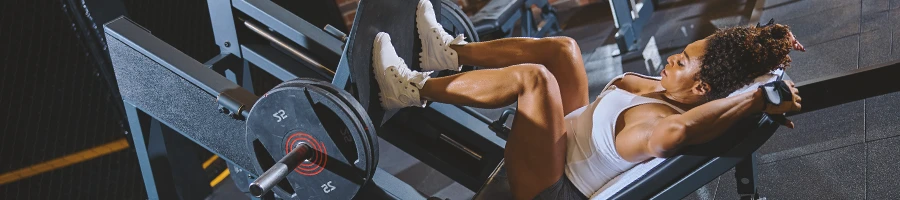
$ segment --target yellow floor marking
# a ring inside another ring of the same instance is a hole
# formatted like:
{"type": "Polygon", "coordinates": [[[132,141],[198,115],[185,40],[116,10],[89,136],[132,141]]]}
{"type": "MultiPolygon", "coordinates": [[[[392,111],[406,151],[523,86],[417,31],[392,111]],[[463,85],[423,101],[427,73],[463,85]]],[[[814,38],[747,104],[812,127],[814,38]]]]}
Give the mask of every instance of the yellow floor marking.
{"type": "Polygon", "coordinates": [[[214,187],[231,174],[229,169],[226,169],[221,173],[214,179],[210,182],[210,186],[213,187],[214,187]]]}
{"type": "Polygon", "coordinates": [[[203,163],[202,168],[205,169],[209,167],[217,158],[218,160],[218,156],[216,155],[214,155],[211,157],[203,163]]]}
{"type": "MultiPolygon", "coordinates": [[[[129,147],[127,140],[123,138],[100,146],[95,147],[58,158],[10,172],[0,175],[0,185],[2,185],[13,182],[36,175],[85,161],[108,154],[122,150],[129,147]]],[[[226,169],[210,182],[212,188],[230,175],[229,169],[226,169]]],[[[217,155],[214,155],[203,163],[203,169],[207,168],[219,158],[217,155]]]]}
{"type": "Polygon", "coordinates": [[[85,161],[101,156],[122,150],[130,146],[125,138],[99,146],[98,146],[72,154],[34,165],[10,172],[0,175],[0,185],[6,184],[42,173],[85,161]]]}

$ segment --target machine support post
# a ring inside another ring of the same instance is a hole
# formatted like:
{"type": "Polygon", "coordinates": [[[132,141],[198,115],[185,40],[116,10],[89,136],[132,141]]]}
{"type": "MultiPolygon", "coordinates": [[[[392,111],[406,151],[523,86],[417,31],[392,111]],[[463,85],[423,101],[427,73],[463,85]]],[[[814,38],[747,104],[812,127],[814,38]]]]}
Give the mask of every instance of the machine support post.
{"type": "Polygon", "coordinates": [[[147,144],[145,141],[144,135],[138,115],[138,110],[130,103],[123,101],[124,109],[126,113],[131,133],[134,143],[133,145],[137,155],[139,164],[143,178],[146,191],[147,191],[148,199],[160,199],[158,194],[152,169],[150,165],[149,155],[147,151],[147,144]]]}
{"type": "Polygon", "coordinates": [[[239,57],[242,57],[240,44],[238,40],[236,28],[233,20],[232,5],[230,0],[207,0],[213,32],[215,37],[216,44],[220,47],[220,51],[224,53],[229,53],[239,57]]]}
{"type": "Polygon", "coordinates": [[[756,186],[757,176],[756,161],[755,152],[747,156],[739,163],[735,167],[735,176],[737,191],[741,199],[742,200],[755,200],[759,198],[756,186]]]}
{"type": "Polygon", "coordinates": [[[148,199],[188,199],[203,198],[212,193],[200,164],[196,157],[196,149],[191,146],[193,142],[148,115],[144,114],[128,102],[123,101],[129,124],[134,145],[148,197],[148,199]],[[178,147],[173,150],[166,147],[178,147]]]}
{"type": "Polygon", "coordinates": [[[166,153],[161,155],[168,163],[171,173],[159,174],[163,176],[171,176],[172,187],[180,199],[202,199],[213,193],[209,184],[209,180],[202,166],[202,162],[197,159],[199,147],[189,139],[179,133],[171,128],[154,119],[154,123],[159,124],[159,134],[162,138],[163,146],[158,146],[166,153]]]}

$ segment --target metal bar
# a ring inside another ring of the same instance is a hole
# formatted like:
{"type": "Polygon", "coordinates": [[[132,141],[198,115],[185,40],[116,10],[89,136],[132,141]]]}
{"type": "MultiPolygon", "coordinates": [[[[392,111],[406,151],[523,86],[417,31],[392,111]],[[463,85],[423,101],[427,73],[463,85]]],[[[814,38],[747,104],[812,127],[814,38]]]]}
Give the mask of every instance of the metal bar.
{"type": "Polygon", "coordinates": [[[757,179],[756,158],[755,153],[743,157],[742,161],[735,166],[735,177],[737,188],[737,192],[742,199],[757,199],[757,189],[756,185],[757,179]]]}
{"type": "Polygon", "coordinates": [[[232,0],[232,6],[282,35],[307,49],[313,51],[317,51],[321,50],[333,55],[335,60],[342,54],[341,48],[342,42],[326,33],[321,29],[313,25],[280,6],[268,0],[232,0]]]}
{"type": "Polygon", "coordinates": [[[251,30],[256,33],[273,43],[286,50],[292,55],[297,57],[306,62],[310,65],[325,71],[334,76],[335,72],[321,64],[305,54],[287,44],[285,42],[270,34],[257,25],[246,19],[243,24],[251,30]]]}
{"type": "Polygon", "coordinates": [[[146,191],[147,191],[148,199],[160,199],[159,195],[158,195],[152,168],[151,168],[149,156],[147,150],[147,146],[144,137],[143,129],[139,120],[137,108],[128,102],[123,101],[124,107],[131,132],[131,137],[133,138],[134,146],[138,159],[146,191]]]}
{"type": "Polygon", "coordinates": [[[464,145],[443,134],[440,134],[440,139],[450,144],[458,149],[462,150],[462,151],[476,159],[480,160],[484,157],[481,155],[470,149],[464,145]]]}
{"type": "Polygon", "coordinates": [[[304,161],[312,157],[311,149],[308,144],[302,142],[297,144],[295,148],[293,149],[270,168],[266,171],[250,184],[249,188],[250,194],[256,197],[261,197],[270,191],[275,185],[286,177],[292,170],[300,165],[304,161]]]}
{"type": "Polygon", "coordinates": [[[636,17],[632,22],[634,31],[636,37],[640,37],[644,27],[650,22],[652,16],[655,11],[655,8],[651,0],[646,0],[641,3],[641,9],[634,8],[633,12],[638,13],[636,14],[640,17],[636,17]]]}
{"type": "Polygon", "coordinates": [[[846,72],[800,82],[796,85],[803,99],[801,111],[787,114],[790,116],[818,110],[842,104],[877,96],[900,91],[900,80],[896,77],[900,72],[900,62],[895,61],[892,63],[886,63],[854,70],[846,72]]]}
{"type": "Polygon", "coordinates": [[[336,69],[336,72],[331,82],[336,88],[339,88],[343,90],[348,90],[347,86],[350,82],[350,68],[346,57],[342,56],[336,69]]]}
{"type": "MultiPolygon", "coordinates": [[[[146,56],[180,76],[182,79],[186,80],[199,87],[208,93],[217,96],[226,96],[232,99],[236,103],[247,110],[254,104],[258,97],[234,83],[197,61],[157,38],[144,29],[124,18],[119,18],[105,25],[105,29],[108,37],[116,38],[133,49],[143,53],[146,56]]],[[[240,112],[240,110],[230,109],[233,112],[240,112]]]]}
{"type": "Polygon", "coordinates": [[[639,10],[635,2],[635,0],[628,0],[632,9],[631,10],[632,17],[633,19],[637,19],[640,18],[639,11],[639,10]]]}
{"type": "Polygon", "coordinates": [[[217,72],[231,81],[241,85],[245,89],[252,93],[254,93],[252,77],[249,64],[243,59],[239,58],[235,54],[226,53],[222,53],[205,62],[204,65],[205,65],[217,72]],[[228,77],[228,71],[230,71],[234,77],[228,77]]]}
{"type": "Polygon", "coordinates": [[[523,13],[523,17],[520,19],[522,20],[520,23],[521,27],[522,35],[526,37],[535,37],[531,34],[533,34],[535,28],[534,26],[534,22],[533,13],[530,6],[531,5],[525,4],[521,9],[523,13]]]}
{"type": "Polygon", "coordinates": [[[179,196],[179,188],[177,188],[173,175],[175,175],[171,166],[166,149],[166,146],[162,131],[162,125],[158,120],[150,119],[143,122],[149,126],[149,128],[146,133],[147,135],[147,150],[151,168],[153,169],[153,174],[156,186],[156,193],[159,195],[160,199],[182,199],[182,196],[179,196]]]}
{"type": "Polygon", "coordinates": [[[623,25],[630,24],[635,20],[632,18],[631,9],[633,8],[629,8],[629,4],[628,0],[609,0],[612,13],[612,15],[614,18],[614,23],[617,28],[621,29],[623,25]]]}
{"type": "Polygon", "coordinates": [[[226,52],[241,57],[238,38],[235,25],[234,24],[231,2],[230,0],[207,0],[208,8],[215,41],[220,48],[220,52],[226,52]]]}
{"type": "Polygon", "coordinates": [[[227,90],[241,87],[209,69],[203,64],[184,54],[180,51],[164,42],[129,20],[124,18],[120,18],[105,25],[106,34],[110,37],[118,38],[122,42],[138,51],[145,52],[155,52],[144,55],[153,60],[157,60],[169,70],[177,74],[212,95],[217,95],[227,90]]]}
{"type": "MultiPolygon", "coordinates": [[[[336,74],[333,76],[332,83],[335,87],[345,90],[349,89],[347,86],[351,81],[350,77],[353,76],[349,73],[352,71],[349,62],[348,58],[349,52],[351,48],[343,48],[338,64],[336,68],[336,74]]],[[[355,20],[359,18],[359,12],[355,12],[354,21],[347,35],[343,41],[345,45],[353,38],[350,38],[350,33],[355,33],[358,28],[357,24],[359,20],[355,20]]],[[[440,14],[439,8],[438,10],[436,14],[440,14]]]]}
{"type": "Polygon", "coordinates": [[[326,72],[309,67],[301,66],[303,64],[295,59],[286,54],[281,51],[279,51],[268,45],[264,44],[246,44],[241,46],[245,60],[251,63],[270,74],[283,81],[299,78],[311,78],[323,80],[331,79],[326,72]]]}

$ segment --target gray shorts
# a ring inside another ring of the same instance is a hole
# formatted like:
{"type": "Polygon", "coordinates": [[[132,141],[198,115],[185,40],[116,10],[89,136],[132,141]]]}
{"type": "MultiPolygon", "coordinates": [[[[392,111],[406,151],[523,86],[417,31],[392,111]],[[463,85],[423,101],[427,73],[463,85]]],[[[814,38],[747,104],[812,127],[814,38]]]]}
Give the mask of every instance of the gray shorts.
{"type": "Polygon", "coordinates": [[[567,175],[563,174],[559,181],[555,183],[546,189],[540,192],[534,199],[537,200],[587,200],[588,198],[577,189],[572,182],[568,179],[567,175]]]}

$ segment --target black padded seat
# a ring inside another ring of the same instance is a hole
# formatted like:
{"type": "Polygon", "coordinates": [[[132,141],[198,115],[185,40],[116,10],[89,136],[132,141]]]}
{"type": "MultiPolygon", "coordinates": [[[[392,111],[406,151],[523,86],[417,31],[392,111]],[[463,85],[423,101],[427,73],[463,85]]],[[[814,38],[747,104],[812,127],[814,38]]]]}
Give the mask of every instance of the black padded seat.
{"type": "Polygon", "coordinates": [[[360,194],[357,195],[356,199],[373,199],[394,200],[417,199],[426,199],[427,197],[423,196],[415,189],[413,187],[385,171],[378,167],[372,179],[374,183],[370,183],[361,189],[360,194]]]}
{"type": "MultiPolygon", "coordinates": [[[[681,154],[657,162],[653,162],[652,166],[638,167],[633,168],[616,177],[620,181],[607,183],[610,189],[616,189],[617,191],[598,192],[608,194],[609,199],[681,199],[734,167],[746,157],[754,152],[772,136],[779,126],[767,115],[749,117],[734,124],[726,133],[711,142],[686,148],[681,154]],[[641,174],[638,178],[625,177],[626,174],[641,174]]],[[[507,178],[504,162],[501,162],[479,191],[475,195],[474,199],[512,199],[507,178]]]]}
{"type": "Polygon", "coordinates": [[[510,191],[508,178],[506,172],[505,166],[505,162],[501,161],[482,187],[479,190],[473,198],[473,200],[501,200],[512,199],[512,195],[510,191]]]}
{"type": "Polygon", "coordinates": [[[517,20],[510,20],[521,18],[522,12],[520,12],[522,7],[524,6],[525,0],[492,0],[487,4],[477,13],[471,17],[474,27],[480,38],[502,38],[510,35],[517,20]]]}

